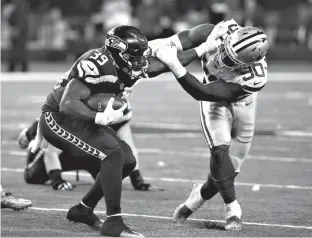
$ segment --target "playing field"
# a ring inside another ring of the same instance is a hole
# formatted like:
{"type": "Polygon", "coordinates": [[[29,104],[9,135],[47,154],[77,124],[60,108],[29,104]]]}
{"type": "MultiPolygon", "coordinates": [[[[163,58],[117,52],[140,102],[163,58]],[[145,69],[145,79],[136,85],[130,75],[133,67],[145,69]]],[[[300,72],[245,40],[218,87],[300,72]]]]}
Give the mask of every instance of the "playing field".
{"type": "MultiPolygon", "coordinates": [[[[135,141],[139,150],[140,164],[143,174],[149,182],[165,189],[163,192],[135,192],[128,180],[124,181],[122,205],[126,223],[146,236],[170,237],[195,236],[312,236],[312,79],[310,71],[293,73],[289,67],[287,71],[277,70],[269,74],[269,83],[259,95],[256,133],[251,151],[237,180],[237,197],[242,206],[244,223],[243,230],[239,232],[223,230],[224,213],[222,200],[219,195],[206,203],[189,221],[182,225],[178,225],[172,222],[171,218],[174,210],[187,196],[194,183],[205,180],[209,170],[209,151],[200,124],[198,103],[183,91],[173,77],[167,74],[154,81],[143,82],[135,88],[131,99],[134,115],[132,122],[135,141]]],[[[33,200],[33,208],[18,212],[2,208],[1,231],[3,236],[99,236],[97,232],[84,225],[70,223],[64,218],[70,205],[77,204],[93,182],[85,172],[81,172],[80,181],[76,182],[74,173],[68,173],[64,176],[78,186],[74,192],[56,192],[48,185],[26,185],[23,179],[23,168],[25,164],[25,152],[18,148],[16,138],[21,129],[29,124],[39,115],[41,106],[57,78],[58,74],[41,73],[33,74],[2,75],[1,110],[2,143],[1,158],[1,184],[15,195],[33,200]]],[[[101,219],[105,219],[105,204],[102,200],[96,210],[101,219]]]]}

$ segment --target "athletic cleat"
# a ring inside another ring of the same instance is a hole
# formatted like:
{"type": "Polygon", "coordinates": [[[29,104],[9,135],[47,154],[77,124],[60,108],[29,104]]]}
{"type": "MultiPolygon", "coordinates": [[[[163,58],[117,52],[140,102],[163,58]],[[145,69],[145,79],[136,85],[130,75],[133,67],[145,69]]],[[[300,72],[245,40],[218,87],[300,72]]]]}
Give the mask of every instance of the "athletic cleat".
{"type": "Polygon", "coordinates": [[[70,222],[81,223],[85,224],[96,230],[100,230],[100,229],[103,224],[98,217],[94,214],[93,209],[89,208],[86,207],[81,204],[77,204],[69,209],[69,210],[66,217],[70,222]]]}
{"type": "Polygon", "coordinates": [[[30,141],[26,133],[28,129],[26,128],[24,128],[20,133],[18,137],[18,143],[20,148],[22,149],[26,149],[28,146],[30,142],[30,141]]]}
{"type": "Polygon", "coordinates": [[[22,210],[32,206],[32,202],[29,200],[21,198],[19,198],[9,195],[6,192],[5,194],[1,196],[1,208],[10,208],[17,211],[20,210],[22,210]]]}
{"type": "Polygon", "coordinates": [[[114,217],[110,217],[106,220],[101,228],[100,233],[102,236],[115,237],[144,237],[143,235],[139,233],[134,231],[125,225],[121,216],[116,216],[114,217]]]}
{"type": "Polygon", "coordinates": [[[229,218],[226,221],[226,223],[224,229],[227,230],[233,230],[240,231],[242,228],[242,223],[241,219],[236,216],[233,216],[229,218]]]}
{"type": "Polygon", "coordinates": [[[237,231],[242,229],[242,223],[241,219],[242,215],[242,211],[240,206],[236,199],[235,201],[231,202],[233,203],[223,205],[225,206],[225,215],[226,219],[225,230],[237,230],[237,231]]]}
{"type": "Polygon", "coordinates": [[[189,196],[186,201],[178,206],[175,211],[173,217],[173,221],[177,223],[181,223],[185,222],[186,219],[197,210],[204,204],[206,200],[204,200],[201,196],[200,190],[203,185],[198,183],[199,184],[194,184],[193,188],[189,196]]]}

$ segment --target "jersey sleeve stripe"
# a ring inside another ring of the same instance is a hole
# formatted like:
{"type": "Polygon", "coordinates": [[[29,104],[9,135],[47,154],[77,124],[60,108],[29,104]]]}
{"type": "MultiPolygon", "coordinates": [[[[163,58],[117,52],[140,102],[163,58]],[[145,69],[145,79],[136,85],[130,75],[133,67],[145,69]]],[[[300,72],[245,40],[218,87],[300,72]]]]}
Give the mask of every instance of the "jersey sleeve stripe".
{"type": "Polygon", "coordinates": [[[242,86],[242,89],[247,92],[250,93],[257,92],[261,90],[266,84],[263,85],[263,86],[255,88],[256,87],[250,87],[246,85],[242,86]]]}

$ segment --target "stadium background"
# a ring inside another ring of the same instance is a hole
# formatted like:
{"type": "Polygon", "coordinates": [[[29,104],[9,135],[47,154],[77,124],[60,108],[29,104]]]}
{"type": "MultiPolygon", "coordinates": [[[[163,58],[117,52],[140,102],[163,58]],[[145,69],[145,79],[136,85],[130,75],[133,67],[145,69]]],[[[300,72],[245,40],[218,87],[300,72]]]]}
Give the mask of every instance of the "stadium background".
{"type": "MultiPolygon", "coordinates": [[[[185,199],[194,182],[205,180],[209,164],[209,151],[200,126],[198,104],[182,90],[169,73],[150,81],[144,81],[135,88],[131,99],[134,115],[132,126],[141,161],[141,169],[147,180],[156,185],[165,188],[164,192],[147,193],[135,192],[127,180],[124,184],[123,197],[123,210],[126,214],[126,221],[147,236],[312,236],[311,198],[312,194],[312,124],[311,68],[312,52],[312,1],[300,0],[229,0],[225,1],[209,0],[24,0],[1,0],[1,182],[9,191],[33,201],[33,208],[18,213],[8,210],[1,209],[1,236],[95,236],[99,234],[81,225],[74,225],[64,221],[66,210],[80,199],[92,183],[90,177],[81,171],[81,180],[76,183],[74,174],[66,172],[65,177],[78,185],[74,192],[54,192],[49,185],[41,186],[26,185],[22,175],[26,154],[17,147],[16,138],[21,129],[28,125],[39,115],[41,106],[56,80],[70,67],[76,57],[88,48],[102,45],[106,31],[116,24],[134,24],[145,32],[149,39],[168,36],[178,31],[206,22],[216,23],[224,18],[233,18],[243,25],[254,24],[265,29],[269,37],[271,46],[269,54],[269,77],[268,84],[259,95],[257,124],[254,142],[250,154],[237,181],[237,195],[243,206],[245,227],[241,233],[222,231],[223,205],[218,195],[210,201],[185,225],[174,225],[170,220],[174,208],[185,199]],[[13,63],[24,61],[22,69],[29,72],[10,73],[13,63]]],[[[96,209],[103,220],[105,207],[102,201],[96,209]]],[[[199,78],[203,75],[195,62],[191,69],[199,78]]]]}

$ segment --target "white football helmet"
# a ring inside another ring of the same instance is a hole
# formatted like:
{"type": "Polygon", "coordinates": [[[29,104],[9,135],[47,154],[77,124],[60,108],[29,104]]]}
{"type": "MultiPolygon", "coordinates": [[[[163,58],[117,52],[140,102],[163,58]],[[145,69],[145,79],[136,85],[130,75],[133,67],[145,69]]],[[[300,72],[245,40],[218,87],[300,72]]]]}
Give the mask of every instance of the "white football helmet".
{"type": "Polygon", "coordinates": [[[247,26],[239,29],[228,36],[224,41],[222,45],[218,48],[217,59],[218,63],[222,66],[230,67],[245,66],[260,60],[267,54],[269,46],[268,40],[266,35],[261,29],[254,27],[247,26]]]}

